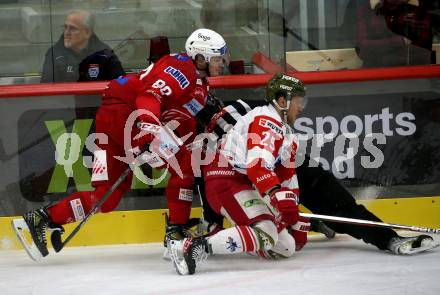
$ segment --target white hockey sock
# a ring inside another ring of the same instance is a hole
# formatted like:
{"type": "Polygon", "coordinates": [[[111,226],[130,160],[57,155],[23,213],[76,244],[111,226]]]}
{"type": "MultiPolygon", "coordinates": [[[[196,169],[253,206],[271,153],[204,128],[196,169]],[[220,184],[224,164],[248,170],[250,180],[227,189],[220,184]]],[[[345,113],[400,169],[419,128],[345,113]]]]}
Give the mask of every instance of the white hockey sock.
{"type": "Polygon", "coordinates": [[[261,250],[262,243],[260,243],[257,233],[254,229],[249,226],[238,226],[230,228],[221,231],[215,234],[208,239],[208,243],[212,254],[230,254],[246,252],[253,252],[261,250]]]}

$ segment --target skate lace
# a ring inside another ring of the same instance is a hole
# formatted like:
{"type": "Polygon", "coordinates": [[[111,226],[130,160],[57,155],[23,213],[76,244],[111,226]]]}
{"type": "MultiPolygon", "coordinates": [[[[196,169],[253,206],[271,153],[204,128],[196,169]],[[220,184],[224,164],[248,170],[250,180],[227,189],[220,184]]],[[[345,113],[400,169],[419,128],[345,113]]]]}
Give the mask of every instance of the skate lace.
{"type": "Polygon", "coordinates": [[[44,218],[44,217],[38,214],[34,214],[33,217],[32,215],[36,229],[38,229],[36,232],[38,237],[40,241],[46,245],[47,243],[46,231],[48,227],[48,223],[44,218]]]}
{"type": "Polygon", "coordinates": [[[195,245],[194,245],[191,251],[191,257],[196,263],[198,265],[202,264],[207,258],[208,256],[208,254],[206,253],[204,245],[200,242],[199,242],[195,245]]]}
{"type": "Polygon", "coordinates": [[[45,244],[47,244],[46,231],[48,227],[48,223],[44,221],[40,221],[43,223],[40,226],[41,233],[40,231],[40,233],[42,242],[45,244]]]}

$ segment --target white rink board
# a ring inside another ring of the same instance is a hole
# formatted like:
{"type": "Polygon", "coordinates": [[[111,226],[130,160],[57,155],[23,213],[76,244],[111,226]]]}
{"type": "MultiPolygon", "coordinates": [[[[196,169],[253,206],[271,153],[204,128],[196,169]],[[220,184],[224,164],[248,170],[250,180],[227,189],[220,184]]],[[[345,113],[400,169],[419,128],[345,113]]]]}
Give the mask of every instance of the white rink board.
{"type": "Polygon", "coordinates": [[[414,256],[397,256],[382,251],[346,236],[339,235],[335,240],[328,241],[321,237],[314,237],[303,250],[290,260],[269,261],[245,255],[235,255],[210,257],[197,271],[193,276],[178,276],[170,262],[162,259],[162,244],[156,244],[68,248],[57,254],[52,253],[38,263],[31,261],[23,251],[0,251],[0,293],[5,295],[32,294],[57,295],[70,294],[74,295],[159,294],[204,294],[215,295],[238,294],[242,295],[271,294],[314,294],[338,295],[349,294],[364,295],[377,294],[385,295],[398,294],[440,294],[440,248],[414,256]]]}

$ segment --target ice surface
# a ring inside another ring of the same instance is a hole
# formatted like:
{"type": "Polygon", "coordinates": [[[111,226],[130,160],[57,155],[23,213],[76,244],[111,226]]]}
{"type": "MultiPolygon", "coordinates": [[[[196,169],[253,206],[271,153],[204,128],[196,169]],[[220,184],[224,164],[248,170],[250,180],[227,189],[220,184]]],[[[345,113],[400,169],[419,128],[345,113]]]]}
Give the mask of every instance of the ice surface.
{"type": "Polygon", "coordinates": [[[85,295],[142,294],[202,294],[215,295],[238,294],[242,295],[251,294],[290,294],[336,295],[351,294],[359,295],[366,294],[418,294],[440,294],[440,248],[413,256],[397,256],[382,251],[346,236],[341,235],[332,240],[321,238],[313,238],[302,251],[290,260],[270,261],[246,255],[211,256],[196,272],[194,276],[181,276],[177,275],[170,261],[162,260],[162,244],[128,245],[68,248],[57,254],[53,253],[39,262],[32,262],[24,251],[0,251],[0,294],[5,295],[25,294],[46,295],[81,294],[85,295]]]}

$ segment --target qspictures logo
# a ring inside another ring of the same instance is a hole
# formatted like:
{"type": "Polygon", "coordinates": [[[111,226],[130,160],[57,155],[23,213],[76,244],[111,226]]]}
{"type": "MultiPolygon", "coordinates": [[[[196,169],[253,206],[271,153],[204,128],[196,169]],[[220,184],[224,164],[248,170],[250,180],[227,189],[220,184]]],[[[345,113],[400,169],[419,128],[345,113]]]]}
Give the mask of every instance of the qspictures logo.
{"type": "MultiPolygon", "coordinates": [[[[379,114],[368,114],[361,116],[349,115],[339,120],[331,116],[311,118],[299,118],[295,124],[300,144],[308,145],[311,158],[316,160],[323,165],[325,169],[331,170],[338,178],[349,178],[354,176],[354,160],[359,151],[364,150],[369,152],[368,156],[361,156],[362,166],[366,169],[371,168],[375,169],[380,168],[385,159],[383,153],[379,147],[386,145],[386,138],[397,135],[402,136],[412,135],[416,130],[415,115],[409,112],[393,113],[387,108],[383,108],[379,114]],[[328,144],[333,144],[334,154],[333,158],[321,156],[321,149],[328,144]]],[[[74,183],[76,191],[87,191],[93,189],[91,185],[92,171],[99,174],[100,180],[104,180],[107,169],[105,162],[109,160],[106,156],[106,149],[97,147],[96,142],[103,143],[103,148],[108,141],[108,135],[91,132],[93,119],[78,119],[68,123],[62,120],[45,120],[43,125],[51,140],[46,146],[44,153],[50,153],[49,157],[40,156],[36,153],[32,154],[33,162],[49,168],[39,174],[49,175],[48,184],[42,185],[47,193],[56,193],[68,191],[69,182],[74,183]],[[47,158],[52,159],[48,163],[47,158]]],[[[136,123],[136,117],[134,113],[125,124],[124,147],[126,154],[116,158],[117,161],[122,161],[131,167],[137,180],[136,184],[132,184],[132,188],[145,188],[151,185],[163,184],[166,176],[166,171],[161,172],[152,178],[146,177],[139,166],[145,163],[154,168],[170,167],[179,173],[181,169],[180,164],[175,155],[180,148],[189,148],[185,138],[173,138],[173,130],[178,127],[178,122],[169,123],[159,128],[151,128],[144,126],[143,130],[139,130],[139,137],[144,136],[153,130],[155,134],[150,150],[143,153],[136,151],[131,142],[131,129],[136,123]]],[[[191,151],[191,166],[195,173],[201,164],[208,164],[210,159],[202,158],[200,147],[191,151]]],[[[209,134],[201,134],[196,137],[195,141],[211,138],[209,134]]],[[[301,158],[299,154],[297,161],[301,166],[301,158]]]]}
{"type": "MultiPolygon", "coordinates": [[[[384,147],[387,143],[387,139],[396,136],[405,137],[413,135],[417,129],[415,122],[416,118],[414,114],[410,112],[391,113],[390,108],[383,108],[380,113],[372,114],[366,114],[362,116],[348,115],[339,120],[332,116],[319,117],[313,118],[303,117],[296,120],[294,126],[298,134],[299,144],[303,150],[308,150],[311,158],[322,165],[327,170],[331,170],[334,175],[340,179],[355,177],[354,159],[362,151],[367,152],[369,156],[360,156],[361,166],[366,169],[376,169],[381,167],[386,159],[380,147],[384,147]],[[323,149],[327,145],[333,145],[333,160],[323,157],[321,153],[323,149]]],[[[296,164],[300,166],[304,158],[299,157],[299,163],[296,164]]]]}

